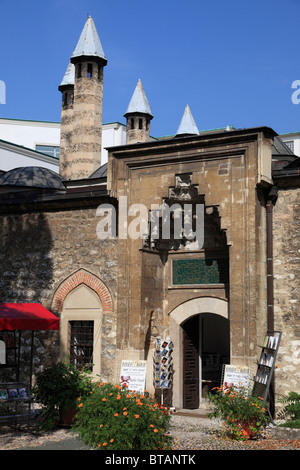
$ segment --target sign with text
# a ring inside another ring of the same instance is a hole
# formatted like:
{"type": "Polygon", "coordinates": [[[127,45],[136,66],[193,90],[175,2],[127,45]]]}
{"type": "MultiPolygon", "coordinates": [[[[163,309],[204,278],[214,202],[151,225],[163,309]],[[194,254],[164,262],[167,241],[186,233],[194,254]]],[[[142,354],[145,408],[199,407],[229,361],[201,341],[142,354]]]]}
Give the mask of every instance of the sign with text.
{"type": "Polygon", "coordinates": [[[245,366],[238,366],[225,364],[223,371],[223,385],[226,387],[232,384],[236,387],[243,387],[247,390],[249,389],[250,381],[250,371],[249,367],[245,366]]]}
{"type": "Polygon", "coordinates": [[[121,384],[127,386],[129,390],[134,391],[141,392],[145,392],[146,370],[146,361],[142,360],[123,360],[121,366],[121,375],[120,373],[121,384]]]}

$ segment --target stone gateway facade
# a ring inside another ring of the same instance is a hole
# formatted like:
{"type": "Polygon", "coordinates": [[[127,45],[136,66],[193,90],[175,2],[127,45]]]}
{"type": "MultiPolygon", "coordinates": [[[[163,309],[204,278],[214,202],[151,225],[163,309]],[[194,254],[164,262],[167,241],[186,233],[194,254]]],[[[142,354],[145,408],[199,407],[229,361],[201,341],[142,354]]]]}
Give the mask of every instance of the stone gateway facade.
{"type": "Polygon", "coordinates": [[[211,387],[221,384],[223,365],[248,366],[254,377],[263,341],[268,330],[281,330],[282,334],[272,391],[276,398],[299,389],[300,382],[299,231],[300,205],[299,159],[288,150],[272,128],[228,129],[199,133],[188,108],[176,135],[166,139],[151,138],[150,125],[153,116],[140,79],[125,114],[128,137],[126,145],[109,148],[108,164],[100,166],[103,72],[106,59],[93,21],[89,16],[60,87],[62,96],[60,186],[49,174],[46,182],[28,177],[22,184],[7,171],[0,179],[0,229],[1,233],[0,302],[38,302],[60,318],[60,332],[39,333],[35,339],[34,374],[51,362],[68,357],[79,366],[89,364],[94,376],[119,383],[122,359],[147,361],[146,389],[153,393],[153,345],[157,337],[170,338],[174,344],[172,386],[168,399],[177,408],[199,408],[211,387]]]}

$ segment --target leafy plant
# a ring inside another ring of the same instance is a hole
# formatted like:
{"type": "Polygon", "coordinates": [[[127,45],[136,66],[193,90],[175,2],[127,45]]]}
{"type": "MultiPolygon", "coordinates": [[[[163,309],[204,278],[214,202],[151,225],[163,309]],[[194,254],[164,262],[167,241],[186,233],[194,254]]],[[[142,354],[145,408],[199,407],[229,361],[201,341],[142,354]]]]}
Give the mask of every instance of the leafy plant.
{"type": "Polygon", "coordinates": [[[282,424],[282,426],[288,427],[299,428],[300,426],[300,394],[299,394],[295,392],[291,392],[286,396],[282,397],[279,401],[281,403],[285,405],[285,406],[282,411],[282,414],[290,418],[286,423],[282,424]]]}
{"type": "Polygon", "coordinates": [[[157,404],[152,397],[130,391],[123,386],[100,382],[96,384],[93,391],[88,397],[78,397],[78,410],[75,423],[72,430],[79,433],[79,438],[86,444],[93,448],[100,450],[138,450],[171,449],[172,438],[168,433],[170,413],[166,408],[157,404]]]}
{"type": "Polygon", "coordinates": [[[41,414],[42,422],[41,427],[45,429],[54,428],[57,424],[59,412],[62,408],[69,409],[76,406],[76,401],[78,397],[87,395],[92,389],[92,382],[88,371],[82,370],[77,370],[75,366],[68,362],[59,362],[47,368],[37,375],[36,382],[33,391],[36,401],[43,406],[42,415],[41,414]]]}
{"type": "Polygon", "coordinates": [[[237,387],[231,384],[227,387],[224,386],[215,388],[216,392],[215,394],[210,393],[209,396],[210,401],[214,404],[214,412],[209,414],[210,418],[214,417],[223,419],[223,425],[225,426],[226,432],[230,437],[236,440],[245,440],[254,437],[260,433],[263,426],[269,419],[265,408],[262,407],[262,398],[252,397],[244,387],[237,387]]]}

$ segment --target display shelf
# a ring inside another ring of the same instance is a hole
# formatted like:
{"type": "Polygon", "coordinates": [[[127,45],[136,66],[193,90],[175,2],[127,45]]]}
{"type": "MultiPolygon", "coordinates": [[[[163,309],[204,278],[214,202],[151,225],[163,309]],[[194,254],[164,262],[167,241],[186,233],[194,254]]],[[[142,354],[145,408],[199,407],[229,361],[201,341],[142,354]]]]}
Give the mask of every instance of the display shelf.
{"type": "Polygon", "coordinates": [[[262,346],[260,346],[261,350],[259,361],[257,363],[257,370],[256,374],[254,378],[253,396],[261,397],[263,400],[263,407],[266,407],[272,378],[274,371],[276,360],[277,355],[281,339],[282,333],[281,331],[268,331],[266,335],[262,346]]]}

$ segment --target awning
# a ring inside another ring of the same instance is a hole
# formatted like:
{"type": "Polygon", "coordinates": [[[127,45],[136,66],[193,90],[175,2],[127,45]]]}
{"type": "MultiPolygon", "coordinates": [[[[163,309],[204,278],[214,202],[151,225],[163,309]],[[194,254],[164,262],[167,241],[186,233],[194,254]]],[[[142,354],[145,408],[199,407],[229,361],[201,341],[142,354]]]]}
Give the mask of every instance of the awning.
{"type": "Polygon", "coordinates": [[[29,330],[33,331],[40,330],[59,330],[59,319],[39,303],[0,303],[0,330],[29,330]]]}

